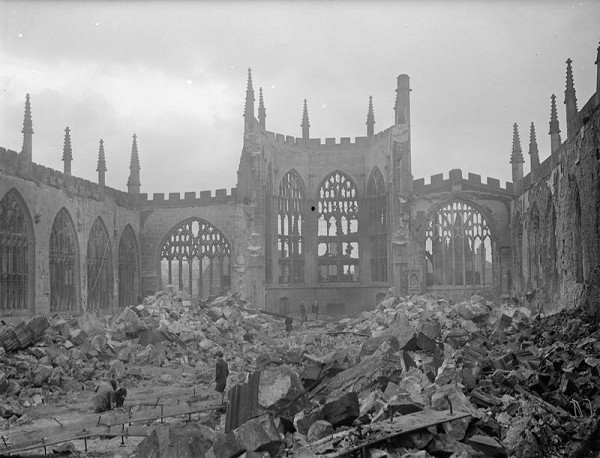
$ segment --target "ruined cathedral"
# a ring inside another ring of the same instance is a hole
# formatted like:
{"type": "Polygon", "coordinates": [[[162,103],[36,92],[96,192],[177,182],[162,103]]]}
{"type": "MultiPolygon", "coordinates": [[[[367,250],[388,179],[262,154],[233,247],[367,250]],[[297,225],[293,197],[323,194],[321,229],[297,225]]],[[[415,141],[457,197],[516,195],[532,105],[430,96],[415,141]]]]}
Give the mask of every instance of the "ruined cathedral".
{"type": "Polygon", "coordinates": [[[109,312],[134,303],[168,285],[200,298],[236,292],[257,307],[283,314],[298,313],[300,303],[318,302],[321,313],[342,316],[373,308],[392,287],[400,295],[428,293],[456,300],[476,294],[495,299],[515,300],[537,310],[581,306],[595,312],[599,309],[600,245],[600,46],[597,55],[596,93],[578,108],[571,62],[567,59],[565,99],[566,127],[558,124],[556,95],[550,96],[550,151],[538,151],[536,136],[547,132],[532,124],[521,130],[514,124],[511,151],[508,131],[506,163],[512,166],[512,183],[501,186],[500,180],[457,169],[414,180],[411,170],[410,87],[408,75],[397,76],[394,125],[376,131],[373,104],[369,99],[365,137],[311,139],[308,104],[305,100],[299,137],[269,132],[262,90],[258,91],[258,107],[250,70],[248,74],[243,121],[243,142],[235,189],[150,195],[140,192],[140,166],[136,135],[133,136],[127,193],[105,186],[106,162],[103,140],[99,140],[97,184],[71,175],[73,155],[68,126],[65,130],[63,153],[64,171],[53,170],[36,163],[31,99],[26,97],[22,151],[0,148],[0,315],[5,318],[54,313],[109,312]]]}

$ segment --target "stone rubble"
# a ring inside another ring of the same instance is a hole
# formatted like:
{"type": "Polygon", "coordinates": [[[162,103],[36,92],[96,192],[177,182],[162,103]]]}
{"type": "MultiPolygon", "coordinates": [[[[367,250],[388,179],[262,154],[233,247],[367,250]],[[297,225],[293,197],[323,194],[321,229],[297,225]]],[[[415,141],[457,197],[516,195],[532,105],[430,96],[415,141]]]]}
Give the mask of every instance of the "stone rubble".
{"type": "MultiPolygon", "coordinates": [[[[600,327],[578,311],[564,311],[555,315],[534,317],[528,308],[494,303],[477,296],[457,304],[427,296],[397,297],[392,293],[373,310],[332,322],[311,320],[302,326],[295,320],[293,332],[286,334],[283,317],[254,310],[234,295],[201,302],[167,290],[145,299],[143,304],[129,307],[112,316],[53,317],[46,327],[37,320],[37,331],[25,345],[15,348],[10,337],[0,350],[0,429],[29,422],[26,408],[43,403],[52,403],[82,390],[91,390],[99,380],[112,378],[134,389],[140,377],[134,365],[196,367],[197,385],[210,386],[214,378],[215,352],[222,351],[231,371],[228,388],[244,381],[249,373],[261,370],[258,403],[261,414],[226,434],[173,425],[159,430],[140,444],[140,456],[172,456],[158,452],[175,436],[185,450],[186,439],[204,444],[195,456],[258,456],[303,453],[309,444],[345,430],[357,430],[395,417],[432,409],[470,413],[470,418],[455,420],[404,435],[369,450],[370,456],[433,456],[439,453],[454,456],[569,456],[589,447],[598,429],[597,414],[600,404],[600,327]]],[[[169,385],[174,380],[167,374],[155,382],[169,385]]],[[[3,326],[0,336],[11,334],[3,326]]]]}

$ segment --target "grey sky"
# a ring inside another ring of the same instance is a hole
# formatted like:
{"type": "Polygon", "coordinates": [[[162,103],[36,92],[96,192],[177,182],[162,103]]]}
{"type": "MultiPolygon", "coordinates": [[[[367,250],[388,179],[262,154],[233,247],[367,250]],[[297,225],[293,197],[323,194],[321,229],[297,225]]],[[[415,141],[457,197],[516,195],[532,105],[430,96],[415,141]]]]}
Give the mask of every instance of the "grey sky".
{"type": "Polygon", "coordinates": [[[529,123],[535,122],[542,161],[549,155],[548,125],[551,93],[557,94],[562,134],[566,135],[564,117],[565,60],[571,56],[580,109],[595,91],[595,60],[600,32],[600,2],[329,2],[247,2],[0,2],[0,145],[20,152],[24,94],[31,93],[34,128],[34,161],[62,171],[61,155],[65,125],[71,127],[74,174],[94,181],[99,138],[104,138],[107,164],[107,185],[126,190],[132,133],[137,133],[141,165],[142,192],[196,191],[235,186],[242,139],[246,69],[252,66],[255,89],[264,88],[268,130],[299,137],[303,98],[308,99],[312,138],[364,136],[368,96],[373,95],[377,132],[392,124],[396,76],[405,72],[411,77],[412,173],[417,178],[457,168],[510,181],[510,154],[513,122],[518,122],[524,154],[528,162],[529,123]]]}

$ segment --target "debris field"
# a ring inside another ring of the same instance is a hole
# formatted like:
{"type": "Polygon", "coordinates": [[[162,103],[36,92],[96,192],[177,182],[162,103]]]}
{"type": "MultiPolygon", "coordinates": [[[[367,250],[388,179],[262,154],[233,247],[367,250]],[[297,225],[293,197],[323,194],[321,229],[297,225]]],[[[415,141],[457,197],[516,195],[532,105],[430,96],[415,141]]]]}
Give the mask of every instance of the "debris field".
{"type": "Polygon", "coordinates": [[[392,290],[374,310],[362,312],[358,317],[337,320],[293,317],[292,331],[286,331],[285,316],[253,309],[235,295],[199,301],[167,289],[113,315],[98,317],[94,315],[35,317],[28,323],[0,327],[0,456],[12,456],[69,453],[73,456],[210,457],[264,456],[475,457],[591,456],[598,447],[598,411],[600,403],[600,328],[581,311],[567,310],[548,316],[533,316],[529,308],[490,302],[479,296],[457,303],[428,296],[397,297],[392,290]],[[113,379],[128,391],[124,406],[94,414],[91,402],[96,385],[113,379]],[[215,390],[215,360],[220,350],[230,370],[224,400],[215,390]]]}

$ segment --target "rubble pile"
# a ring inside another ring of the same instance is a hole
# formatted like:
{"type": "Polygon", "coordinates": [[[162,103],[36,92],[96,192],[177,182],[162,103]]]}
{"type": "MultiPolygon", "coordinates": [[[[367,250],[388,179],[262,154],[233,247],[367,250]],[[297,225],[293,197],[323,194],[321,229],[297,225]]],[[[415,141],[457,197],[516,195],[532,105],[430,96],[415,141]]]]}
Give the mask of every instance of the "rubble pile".
{"type": "MultiPolygon", "coordinates": [[[[390,296],[373,311],[325,325],[323,329],[307,327],[289,338],[282,336],[273,352],[281,357],[268,360],[270,365],[281,364],[297,371],[307,389],[295,408],[286,402],[287,412],[260,403],[265,410],[282,418],[288,434],[282,441],[294,449],[311,443],[344,430],[364,431],[396,416],[434,409],[469,413],[471,418],[449,421],[388,442],[387,456],[425,456],[454,453],[459,456],[570,456],[589,446],[586,442],[597,430],[596,412],[600,404],[600,360],[595,356],[600,348],[598,326],[577,312],[567,312],[547,317],[532,317],[529,309],[506,304],[498,305],[477,296],[468,301],[454,303],[425,296],[402,298],[390,296]]],[[[286,395],[281,400],[289,401],[293,396],[286,395]]]]}
{"type": "MultiPolygon", "coordinates": [[[[324,446],[340,449],[363,442],[371,456],[571,456],[588,447],[598,428],[596,417],[600,404],[600,328],[578,311],[564,311],[557,315],[533,317],[529,309],[509,304],[496,304],[477,296],[457,304],[427,296],[397,297],[391,292],[376,308],[357,317],[327,322],[322,320],[295,321],[293,332],[285,331],[284,316],[252,309],[235,294],[200,302],[169,290],[147,297],[142,304],[125,308],[116,314],[105,316],[53,317],[46,325],[37,318],[29,339],[15,348],[0,349],[0,429],[28,422],[25,408],[91,389],[98,379],[113,378],[133,390],[140,381],[137,366],[190,367],[196,376],[187,382],[200,389],[214,386],[214,364],[216,351],[222,351],[230,369],[228,388],[248,380],[248,374],[260,371],[255,415],[246,418],[225,434],[204,424],[195,429],[170,425],[157,431],[139,446],[146,456],[162,456],[167,443],[181,442],[181,455],[195,453],[184,444],[201,443],[205,456],[231,456],[243,453],[275,456],[284,453],[307,456],[324,446]],[[432,420],[428,426],[400,434],[394,430],[394,419],[412,415],[432,420]],[[461,414],[460,418],[443,420],[440,413],[461,414]],[[373,437],[388,439],[373,446],[373,437]]],[[[166,374],[155,382],[170,385],[174,378],[166,374]]],[[[11,333],[0,328],[0,342],[11,333]]]]}

